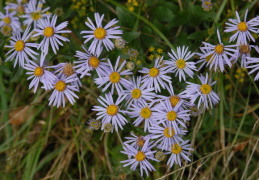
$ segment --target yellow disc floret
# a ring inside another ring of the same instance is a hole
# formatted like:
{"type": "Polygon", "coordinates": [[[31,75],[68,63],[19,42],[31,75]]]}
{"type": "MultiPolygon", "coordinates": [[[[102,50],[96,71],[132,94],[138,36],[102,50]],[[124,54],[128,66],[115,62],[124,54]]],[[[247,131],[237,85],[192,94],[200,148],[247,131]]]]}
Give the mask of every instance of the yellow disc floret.
{"type": "Polygon", "coordinates": [[[60,92],[63,92],[66,88],[66,83],[64,81],[60,80],[58,81],[57,82],[55,86],[55,89],[60,92]]]}
{"type": "Polygon", "coordinates": [[[239,52],[243,54],[247,54],[250,53],[251,49],[250,50],[249,45],[243,44],[242,43],[239,47],[239,52]]]}
{"type": "Polygon", "coordinates": [[[171,130],[171,135],[169,132],[169,127],[166,127],[164,131],[164,136],[168,138],[169,138],[173,137],[175,133],[172,127],[171,130]]]}
{"type": "Polygon", "coordinates": [[[151,114],[152,114],[151,110],[147,107],[143,108],[142,108],[140,113],[143,118],[145,119],[150,118],[151,114]]]}
{"type": "Polygon", "coordinates": [[[88,62],[90,66],[94,69],[98,67],[100,63],[100,61],[97,57],[93,56],[91,57],[90,58],[88,62]]]}
{"type": "Polygon", "coordinates": [[[177,154],[179,154],[182,150],[182,148],[178,145],[180,144],[175,143],[175,144],[171,146],[172,153],[177,154]]]}
{"type": "Polygon", "coordinates": [[[22,5],[20,5],[16,8],[17,14],[21,15],[25,14],[25,7],[22,5]]]}
{"type": "Polygon", "coordinates": [[[207,84],[202,84],[204,85],[201,85],[200,89],[203,94],[209,94],[210,93],[212,88],[211,87],[211,86],[207,84]]]}
{"type": "Polygon", "coordinates": [[[38,77],[41,77],[44,73],[44,69],[41,67],[36,67],[34,71],[34,75],[38,77]]]}
{"type": "Polygon", "coordinates": [[[118,83],[120,80],[120,74],[117,72],[112,72],[109,77],[110,79],[110,83],[111,81],[114,85],[114,83],[118,83]]]}
{"type": "Polygon", "coordinates": [[[170,121],[174,121],[177,117],[177,113],[174,111],[169,111],[167,114],[167,119],[170,121]]]}
{"type": "Polygon", "coordinates": [[[106,112],[107,112],[108,115],[113,116],[117,114],[118,112],[118,107],[115,105],[109,105],[106,112]]]}
{"type": "Polygon", "coordinates": [[[19,52],[23,51],[25,46],[25,45],[24,41],[20,40],[18,40],[15,44],[15,50],[19,52]]]}
{"type": "Polygon", "coordinates": [[[217,46],[216,44],[215,51],[217,54],[222,54],[224,51],[224,46],[222,44],[218,44],[217,46]]]}
{"type": "Polygon", "coordinates": [[[42,17],[42,14],[38,11],[36,12],[32,12],[31,14],[31,18],[36,21],[37,20],[42,17]]]}
{"type": "Polygon", "coordinates": [[[52,27],[46,27],[43,32],[44,36],[48,38],[52,37],[54,34],[54,28],[52,27]]]}
{"type": "Polygon", "coordinates": [[[247,22],[240,22],[238,25],[238,30],[242,32],[246,31],[248,28],[248,27],[246,23],[247,22]]]}
{"type": "Polygon", "coordinates": [[[180,97],[176,95],[170,97],[170,102],[173,107],[175,107],[180,100],[180,97]]]}
{"type": "Polygon", "coordinates": [[[144,153],[140,151],[139,150],[135,157],[136,160],[139,161],[143,161],[146,157],[144,153]]]}
{"type": "Polygon", "coordinates": [[[176,64],[177,68],[182,69],[186,66],[185,60],[181,59],[180,59],[176,61],[176,64]]]}
{"type": "Polygon", "coordinates": [[[9,17],[5,17],[3,20],[5,24],[10,24],[11,22],[11,18],[9,17]]]}
{"type": "Polygon", "coordinates": [[[75,72],[75,71],[72,64],[71,63],[67,63],[64,67],[63,70],[63,74],[64,74],[69,77],[70,76],[74,74],[75,72]]]}
{"type": "Polygon", "coordinates": [[[144,137],[138,137],[136,143],[138,147],[143,147],[143,146],[145,142],[146,141],[142,138],[144,137]]]}
{"type": "Polygon", "coordinates": [[[154,67],[150,69],[149,74],[151,77],[157,77],[159,73],[159,70],[156,68],[154,67]]]}
{"type": "Polygon", "coordinates": [[[96,38],[100,40],[104,39],[106,35],[106,30],[103,28],[96,28],[94,32],[94,34],[95,38],[96,38]]]}
{"type": "Polygon", "coordinates": [[[131,94],[133,99],[138,99],[141,95],[142,94],[140,89],[135,88],[137,89],[132,90],[131,94]]]}
{"type": "Polygon", "coordinates": [[[12,34],[13,30],[11,26],[9,25],[3,25],[1,29],[2,34],[5,36],[10,36],[12,34]]]}

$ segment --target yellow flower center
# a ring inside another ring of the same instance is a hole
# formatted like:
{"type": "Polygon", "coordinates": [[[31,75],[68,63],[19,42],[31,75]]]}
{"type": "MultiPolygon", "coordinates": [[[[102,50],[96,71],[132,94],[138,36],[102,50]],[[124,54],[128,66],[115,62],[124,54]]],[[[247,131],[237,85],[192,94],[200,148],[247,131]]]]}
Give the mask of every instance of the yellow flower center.
{"type": "Polygon", "coordinates": [[[5,17],[3,20],[5,24],[10,24],[11,22],[11,18],[9,17],[5,17]]]}
{"type": "Polygon", "coordinates": [[[180,97],[176,95],[170,97],[170,102],[173,107],[175,107],[180,100],[180,97]]]}
{"type": "Polygon", "coordinates": [[[106,35],[106,30],[103,28],[96,28],[94,32],[94,34],[95,38],[96,38],[100,40],[104,39],[106,35]]]}
{"type": "Polygon", "coordinates": [[[251,49],[250,51],[249,45],[244,45],[246,44],[242,45],[242,43],[239,47],[239,52],[243,54],[247,54],[250,53],[251,49]]]}
{"type": "Polygon", "coordinates": [[[115,105],[109,105],[107,109],[107,115],[108,113],[111,117],[112,116],[116,115],[118,111],[118,107],[115,105]]]}
{"type": "Polygon", "coordinates": [[[75,72],[75,71],[72,64],[71,63],[67,63],[64,67],[63,70],[63,74],[64,74],[69,77],[70,76],[74,74],[75,72]]]}
{"type": "Polygon", "coordinates": [[[167,119],[170,121],[174,121],[177,117],[177,113],[174,111],[169,111],[167,114],[167,119]]]}
{"type": "Polygon", "coordinates": [[[39,77],[43,75],[44,71],[44,69],[40,67],[36,67],[38,68],[35,68],[34,73],[35,76],[39,77]]]}
{"type": "Polygon", "coordinates": [[[175,144],[171,146],[172,153],[177,154],[179,154],[182,150],[182,148],[178,145],[180,144],[175,143],[175,144]]]}
{"type": "Polygon", "coordinates": [[[183,69],[186,65],[185,60],[181,59],[180,59],[176,61],[176,65],[179,69],[183,69]]]}
{"type": "Polygon", "coordinates": [[[217,54],[222,54],[224,50],[224,46],[222,44],[218,44],[217,46],[216,44],[215,51],[217,54]]]}
{"type": "Polygon", "coordinates": [[[164,153],[160,151],[155,154],[155,158],[160,161],[163,161],[165,157],[164,153]]]}
{"type": "Polygon", "coordinates": [[[110,132],[112,129],[112,124],[108,123],[107,123],[103,125],[103,128],[104,132],[110,132]]]}
{"type": "Polygon", "coordinates": [[[169,138],[173,137],[175,132],[174,131],[172,127],[171,129],[171,136],[169,132],[169,127],[166,127],[164,131],[164,136],[168,138],[169,138]]]}
{"type": "Polygon", "coordinates": [[[56,90],[60,92],[63,92],[66,88],[66,83],[64,81],[60,80],[56,83],[55,88],[56,90]]]}
{"type": "Polygon", "coordinates": [[[99,59],[97,57],[93,56],[89,59],[89,61],[88,62],[90,66],[94,69],[98,67],[100,63],[99,59]]]}
{"type": "Polygon", "coordinates": [[[137,146],[139,147],[143,147],[144,143],[145,143],[145,139],[144,141],[143,137],[139,137],[136,142],[137,146]]]}
{"type": "Polygon", "coordinates": [[[213,62],[214,58],[211,60],[211,59],[213,55],[213,54],[210,55],[206,57],[206,62],[209,62],[211,64],[213,62]]]}
{"type": "Polygon", "coordinates": [[[19,5],[16,9],[17,13],[20,15],[24,14],[25,13],[25,9],[23,5],[19,5]]]}
{"type": "Polygon", "coordinates": [[[36,12],[32,12],[31,14],[31,18],[36,21],[37,20],[42,17],[42,14],[38,11],[36,12]]]}
{"type": "Polygon", "coordinates": [[[140,151],[139,150],[135,157],[136,160],[139,161],[143,161],[146,157],[144,153],[140,151]]]}
{"type": "Polygon", "coordinates": [[[142,108],[140,113],[143,118],[145,119],[150,118],[151,114],[152,114],[151,110],[147,107],[143,108],[142,108]]]}
{"type": "Polygon", "coordinates": [[[49,38],[53,36],[54,34],[54,28],[52,27],[47,27],[45,28],[43,33],[45,37],[49,38]]]}
{"type": "Polygon", "coordinates": [[[9,25],[3,25],[1,29],[1,32],[4,34],[2,35],[9,36],[12,34],[12,27],[9,25]]]}
{"type": "Polygon", "coordinates": [[[132,93],[132,98],[137,99],[142,95],[140,94],[142,94],[140,89],[134,89],[133,91],[132,89],[131,95],[132,93]]]}
{"type": "Polygon", "coordinates": [[[238,30],[242,32],[246,31],[248,28],[246,22],[240,22],[238,25],[238,30]]]}
{"type": "Polygon", "coordinates": [[[202,84],[204,85],[201,85],[200,89],[203,94],[209,94],[210,93],[212,88],[210,88],[212,87],[207,84],[202,84]]]}
{"type": "Polygon", "coordinates": [[[157,77],[159,73],[159,70],[156,68],[154,67],[150,69],[149,74],[151,77],[157,77]]]}
{"type": "Polygon", "coordinates": [[[19,52],[23,51],[24,50],[25,44],[22,40],[18,40],[15,44],[15,50],[19,52]]]}
{"type": "Polygon", "coordinates": [[[101,124],[101,122],[99,121],[93,121],[90,123],[92,128],[93,126],[95,129],[99,129],[99,128],[101,124]]]}
{"type": "Polygon", "coordinates": [[[117,72],[112,72],[109,77],[111,82],[114,84],[114,83],[118,83],[120,80],[120,74],[117,72]]]}

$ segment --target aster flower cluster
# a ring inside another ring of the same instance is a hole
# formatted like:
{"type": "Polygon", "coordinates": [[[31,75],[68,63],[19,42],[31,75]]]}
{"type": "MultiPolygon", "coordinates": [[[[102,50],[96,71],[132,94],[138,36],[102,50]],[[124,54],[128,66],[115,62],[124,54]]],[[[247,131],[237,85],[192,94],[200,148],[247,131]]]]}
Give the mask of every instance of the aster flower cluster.
{"type": "MultiPolygon", "coordinates": [[[[117,24],[118,20],[114,19],[103,25],[104,15],[94,14],[94,22],[87,16],[86,29],[81,32],[85,40],[81,51],[77,50],[74,56],[78,59],[72,63],[60,63],[56,65],[48,65],[47,57],[50,52],[56,54],[64,43],[70,40],[60,34],[72,33],[67,29],[68,21],[57,24],[58,16],[47,12],[49,8],[44,8],[44,1],[31,0],[25,5],[20,1],[10,4],[6,7],[6,14],[0,13],[0,27],[9,27],[12,32],[10,43],[4,47],[9,50],[6,54],[6,61],[14,61],[14,66],[18,65],[27,70],[30,82],[29,89],[34,88],[35,94],[41,83],[43,90],[52,91],[49,100],[49,105],[65,107],[67,100],[73,105],[78,96],[75,92],[79,92],[82,85],[81,80],[86,76],[91,76],[96,72],[97,76],[94,81],[98,89],[105,94],[98,97],[99,105],[94,106],[92,110],[96,112],[96,118],[87,123],[95,130],[100,128],[105,132],[112,132],[122,130],[126,124],[131,122],[135,127],[143,128],[143,134],[131,133],[131,137],[126,137],[121,153],[126,154],[128,159],[120,162],[129,167],[134,171],[139,167],[142,176],[144,171],[148,176],[149,171],[156,171],[151,161],[161,161],[169,154],[167,164],[170,168],[175,164],[181,165],[183,161],[191,161],[189,157],[194,149],[190,147],[189,140],[185,140],[184,136],[188,133],[187,126],[192,116],[213,108],[220,100],[217,94],[212,90],[215,83],[208,74],[195,76],[195,72],[199,70],[205,65],[211,69],[224,71],[226,65],[231,67],[241,55],[241,65],[245,67],[249,64],[259,62],[257,58],[249,58],[250,48],[259,49],[259,48],[248,44],[250,40],[254,40],[250,32],[258,33],[259,17],[246,22],[247,10],[244,22],[241,22],[237,12],[237,20],[231,19],[225,32],[237,31],[230,39],[230,43],[237,39],[237,45],[226,45],[222,43],[219,30],[217,30],[218,44],[214,45],[204,42],[200,53],[191,52],[188,47],[184,46],[168,52],[168,59],[163,57],[157,57],[151,68],[144,67],[138,71],[139,76],[134,76],[132,71],[126,68],[126,61],[119,56],[114,59],[103,58],[104,51],[109,52],[117,46],[125,46],[126,42],[122,42],[121,37],[123,32],[117,24]],[[172,75],[181,82],[186,84],[186,88],[175,93],[172,75]],[[200,80],[198,84],[186,81],[196,77],[200,80]],[[195,63],[191,60],[196,53],[201,59],[195,63]],[[31,43],[31,38],[39,37],[39,43],[31,43]],[[20,19],[27,27],[25,31],[21,30],[20,19]],[[198,109],[198,113],[191,112],[194,108],[198,109]],[[244,53],[246,46],[249,52],[244,53]],[[201,62],[199,69],[195,67],[201,62]],[[15,9],[10,14],[9,9],[15,9]]],[[[258,70],[259,65],[251,65],[247,68],[254,68],[251,73],[258,70]]]]}
{"type": "MultiPolygon", "coordinates": [[[[225,69],[225,65],[230,67],[234,64],[240,59],[240,63],[242,68],[255,68],[249,74],[253,73],[259,65],[249,65],[257,62],[257,58],[251,58],[250,56],[252,49],[256,50],[259,54],[259,50],[258,46],[253,45],[249,44],[256,41],[252,34],[256,34],[259,33],[259,28],[258,30],[259,22],[259,17],[252,18],[251,20],[247,21],[248,9],[245,12],[244,18],[242,21],[237,11],[236,12],[236,19],[229,19],[226,25],[226,29],[223,31],[227,33],[233,32],[234,34],[229,38],[229,43],[236,41],[236,44],[227,45],[222,43],[219,30],[217,30],[218,44],[214,45],[206,42],[203,42],[204,47],[200,47],[201,53],[196,53],[200,58],[200,60],[196,62],[201,64],[199,70],[204,66],[209,67],[209,69],[214,69],[214,71],[220,70],[222,73],[225,69]]],[[[257,80],[257,78],[254,79],[257,80]]]]}

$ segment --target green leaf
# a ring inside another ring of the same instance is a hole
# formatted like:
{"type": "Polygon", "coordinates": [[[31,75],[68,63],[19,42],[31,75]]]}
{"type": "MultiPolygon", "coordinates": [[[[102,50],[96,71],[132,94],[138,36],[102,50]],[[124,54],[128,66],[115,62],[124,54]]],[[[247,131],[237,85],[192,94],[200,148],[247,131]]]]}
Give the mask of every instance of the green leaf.
{"type": "Polygon", "coordinates": [[[150,27],[146,25],[144,25],[142,29],[142,32],[145,33],[140,36],[142,37],[140,37],[142,42],[145,42],[143,43],[144,47],[148,48],[152,46],[157,47],[155,46],[159,46],[159,44],[156,39],[155,36],[151,36],[155,34],[154,33],[150,27]],[[150,35],[147,35],[148,34],[150,35]]]}
{"type": "Polygon", "coordinates": [[[23,72],[23,68],[21,67],[17,67],[19,68],[15,68],[14,72],[15,72],[13,76],[10,81],[10,82],[14,82],[17,81],[22,74],[23,72]]]}
{"type": "Polygon", "coordinates": [[[167,22],[171,21],[174,17],[176,15],[174,15],[172,10],[169,8],[165,6],[161,6],[161,5],[157,7],[153,9],[152,9],[151,13],[153,18],[154,16],[156,20],[161,21],[167,22]]]}
{"type": "Polygon", "coordinates": [[[208,35],[208,34],[207,30],[203,31],[198,31],[193,33],[188,36],[187,35],[187,39],[201,40],[206,38],[208,35]]]}
{"type": "Polygon", "coordinates": [[[133,27],[135,23],[135,21],[133,17],[129,14],[119,7],[116,7],[116,11],[118,15],[119,22],[117,23],[125,27],[133,28],[133,27]]]}
{"type": "Polygon", "coordinates": [[[188,10],[182,10],[184,11],[179,11],[176,15],[172,20],[171,22],[170,20],[169,26],[174,27],[178,27],[178,26],[186,24],[188,20],[188,16],[189,14],[188,10]]]}
{"type": "Polygon", "coordinates": [[[11,72],[5,65],[1,65],[0,67],[0,71],[1,71],[7,74],[10,74],[11,72]]]}
{"type": "Polygon", "coordinates": [[[139,37],[141,33],[139,32],[127,32],[122,35],[123,39],[124,39],[128,42],[130,42],[134,39],[138,38],[139,37]]]}

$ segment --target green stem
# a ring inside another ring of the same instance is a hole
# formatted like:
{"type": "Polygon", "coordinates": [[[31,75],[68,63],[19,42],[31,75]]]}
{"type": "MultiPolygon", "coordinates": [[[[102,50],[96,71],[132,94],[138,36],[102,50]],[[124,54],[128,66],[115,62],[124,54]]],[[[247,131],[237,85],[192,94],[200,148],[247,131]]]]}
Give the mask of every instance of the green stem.
{"type": "Polygon", "coordinates": [[[132,31],[135,32],[136,32],[139,24],[139,16],[140,18],[141,8],[142,4],[140,4],[138,11],[138,15],[137,20],[134,26],[132,31]]]}
{"type": "MultiPolygon", "coordinates": [[[[237,92],[239,82],[237,79],[236,83],[233,97],[232,101],[231,106],[230,116],[229,129],[232,129],[233,122],[234,116],[235,103],[237,92]]],[[[229,134],[228,142],[229,141],[230,143],[231,138],[231,134],[229,134]]]]}
{"type": "Polygon", "coordinates": [[[116,6],[120,7],[121,8],[125,11],[126,11],[131,14],[138,18],[145,23],[151,27],[165,42],[169,47],[175,51],[176,50],[172,44],[170,42],[159,29],[155,26],[149,21],[140,15],[137,14],[137,13],[129,11],[127,8],[119,3],[112,0],[109,1],[109,2],[116,6]]]}
{"type": "Polygon", "coordinates": [[[231,0],[231,7],[232,11],[235,11],[235,7],[234,0],[231,0]]]}
{"type": "Polygon", "coordinates": [[[224,0],[221,5],[219,9],[217,15],[216,13],[215,22],[217,23],[218,22],[221,15],[225,6],[228,1],[229,0],[224,0]]]}
{"type": "Polygon", "coordinates": [[[256,84],[251,75],[248,74],[249,78],[253,84],[259,96],[259,90],[256,84]]]}
{"type": "Polygon", "coordinates": [[[237,137],[238,137],[244,122],[245,118],[247,114],[247,110],[249,105],[250,94],[251,90],[251,85],[250,83],[249,90],[247,100],[245,110],[241,121],[235,136],[233,141],[232,144],[233,145],[234,145],[237,139],[237,137]]]}

